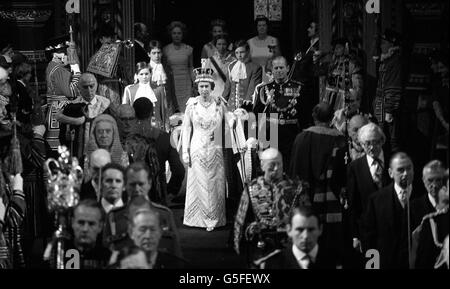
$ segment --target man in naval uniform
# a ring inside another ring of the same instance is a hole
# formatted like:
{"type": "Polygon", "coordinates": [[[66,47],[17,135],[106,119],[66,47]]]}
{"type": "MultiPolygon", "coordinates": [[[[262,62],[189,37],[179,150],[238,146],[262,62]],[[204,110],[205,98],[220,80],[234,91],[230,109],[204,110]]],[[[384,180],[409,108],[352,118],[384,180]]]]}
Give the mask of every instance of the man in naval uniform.
{"type": "MultiPolygon", "coordinates": [[[[283,156],[284,167],[288,168],[292,145],[296,136],[301,130],[307,126],[307,119],[305,116],[311,112],[305,112],[302,106],[302,100],[300,96],[301,84],[288,78],[289,67],[285,58],[279,55],[272,60],[272,69],[274,81],[260,87],[256,94],[253,112],[258,120],[258,114],[266,113],[267,123],[275,124],[278,130],[277,147],[283,156]],[[270,114],[277,114],[277,118],[270,118],[270,114]]],[[[261,134],[264,128],[261,122],[257,122],[260,124],[258,131],[258,138],[261,139],[261,134]]],[[[266,139],[270,135],[266,130],[266,139]]],[[[270,126],[266,123],[266,128],[270,126]]],[[[270,143],[273,144],[273,139],[270,143]]]]}

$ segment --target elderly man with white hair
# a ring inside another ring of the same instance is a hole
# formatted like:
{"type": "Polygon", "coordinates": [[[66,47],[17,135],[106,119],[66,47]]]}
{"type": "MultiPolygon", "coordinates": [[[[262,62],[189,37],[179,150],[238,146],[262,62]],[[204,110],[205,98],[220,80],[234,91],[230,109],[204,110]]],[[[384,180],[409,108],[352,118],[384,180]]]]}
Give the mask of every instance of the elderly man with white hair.
{"type": "MultiPolygon", "coordinates": [[[[449,268],[448,259],[448,251],[449,219],[449,195],[448,170],[441,175],[440,167],[434,175],[435,182],[442,176],[442,187],[438,190],[433,189],[434,193],[436,193],[436,205],[434,211],[424,216],[420,225],[415,231],[418,235],[418,243],[415,261],[415,268],[422,269],[428,269],[439,268],[446,265],[447,270],[449,268]]],[[[425,165],[424,172],[428,178],[434,174],[427,174],[431,172],[425,165]]],[[[439,165],[436,161],[432,161],[431,164],[439,165]]]]}
{"type": "Polygon", "coordinates": [[[412,220],[414,227],[418,226],[424,216],[430,213],[435,212],[439,202],[439,192],[445,184],[445,168],[442,162],[438,160],[432,160],[424,166],[422,173],[422,180],[427,193],[411,202],[411,208],[413,220],[412,220]]]}
{"type": "Polygon", "coordinates": [[[370,196],[383,187],[389,182],[389,178],[384,153],[382,147],[386,139],[385,135],[380,127],[373,123],[368,123],[360,128],[358,132],[358,139],[364,151],[364,155],[349,164],[347,170],[347,191],[350,201],[350,207],[352,219],[351,230],[353,241],[353,247],[361,252],[361,241],[362,219],[367,209],[367,203],[370,196]]]}
{"type": "Polygon", "coordinates": [[[296,180],[291,180],[287,175],[283,174],[283,158],[281,152],[274,148],[268,148],[260,154],[261,167],[264,174],[252,180],[249,185],[245,188],[241,198],[234,226],[234,248],[240,254],[240,244],[242,235],[244,235],[246,240],[245,245],[247,252],[247,260],[251,265],[253,260],[257,259],[276,249],[281,248],[283,243],[287,237],[284,230],[286,223],[288,214],[291,208],[296,205],[310,205],[307,188],[303,182],[296,180]]]}

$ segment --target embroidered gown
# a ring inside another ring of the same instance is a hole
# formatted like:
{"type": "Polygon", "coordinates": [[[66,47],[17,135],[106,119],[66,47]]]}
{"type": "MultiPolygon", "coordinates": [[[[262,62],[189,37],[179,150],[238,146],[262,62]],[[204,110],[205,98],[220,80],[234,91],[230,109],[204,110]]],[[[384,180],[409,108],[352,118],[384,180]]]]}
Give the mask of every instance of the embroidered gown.
{"type": "Polygon", "coordinates": [[[213,138],[215,129],[221,126],[225,111],[225,107],[219,102],[213,102],[208,107],[204,107],[199,101],[200,96],[194,100],[188,102],[183,123],[183,144],[184,148],[190,147],[190,156],[191,166],[188,167],[186,197],[183,225],[206,228],[207,227],[220,227],[226,224],[225,206],[226,182],[222,146],[216,145],[213,138]],[[190,135],[190,128],[192,131],[192,138],[190,135]]]}

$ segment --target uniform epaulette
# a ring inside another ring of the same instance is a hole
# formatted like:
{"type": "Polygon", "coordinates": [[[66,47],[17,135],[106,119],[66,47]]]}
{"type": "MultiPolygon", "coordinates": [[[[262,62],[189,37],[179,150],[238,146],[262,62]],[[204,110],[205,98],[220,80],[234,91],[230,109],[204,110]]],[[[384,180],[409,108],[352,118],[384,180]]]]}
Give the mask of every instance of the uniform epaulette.
{"type": "Polygon", "coordinates": [[[259,266],[264,262],[271,258],[272,257],[276,255],[277,255],[283,251],[279,249],[276,249],[276,250],[261,258],[254,261],[254,265],[259,266]]]}

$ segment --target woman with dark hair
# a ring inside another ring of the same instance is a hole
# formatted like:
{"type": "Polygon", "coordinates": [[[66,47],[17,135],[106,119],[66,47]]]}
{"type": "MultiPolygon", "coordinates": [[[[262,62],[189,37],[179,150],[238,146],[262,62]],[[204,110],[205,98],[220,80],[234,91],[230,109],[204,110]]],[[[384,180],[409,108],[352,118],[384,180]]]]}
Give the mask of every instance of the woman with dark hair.
{"type": "Polygon", "coordinates": [[[250,49],[250,57],[253,62],[261,66],[263,70],[263,81],[267,82],[264,70],[266,64],[268,60],[276,56],[280,55],[279,43],[277,38],[269,35],[268,34],[269,21],[267,17],[261,15],[256,18],[255,22],[257,31],[257,36],[252,38],[247,41],[249,45],[250,49]]]}
{"type": "Polygon", "coordinates": [[[229,42],[228,38],[226,34],[221,34],[213,38],[213,43],[216,50],[212,56],[207,59],[205,63],[205,67],[211,68],[214,72],[213,76],[215,85],[215,87],[212,93],[215,97],[221,97],[224,90],[225,85],[228,75],[228,66],[231,62],[235,60],[234,56],[228,49],[229,42]]]}
{"type": "Polygon", "coordinates": [[[238,108],[244,108],[248,111],[251,111],[252,107],[252,96],[256,87],[262,80],[262,71],[261,67],[250,60],[249,53],[249,44],[244,40],[238,40],[234,46],[234,53],[237,59],[228,65],[228,75],[222,96],[228,103],[227,107],[231,112],[238,108]]]}
{"type": "Polygon", "coordinates": [[[135,100],[141,97],[145,97],[149,99],[154,103],[157,101],[155,94],[150,85],[151,69],[149,65],[145,62],[139,62],[136,66],[135,80],[134,84],[126,86],[124,92],[122,100],[122,104],[128,104],[132,106],[135,100]]]}
{"type": "Polygon", "coordinates": [[[211,28],[210,32],[212,37],[212,40],[204,45],[202,49],[201,56],[202,59],[209,58],[215,55],[217,48],[215,42],[215,38],[220,35],[222,34],[226,34],[226,29],[225,31],[226,24],[224,20],[220,19],[216,19],[212,21],[211,22],[211,28]]]}
{"type": "Polygon", "coordinates": [[[149,54],[150,60],[149,65],[152,71],[151,79],[150,83],[153,90],[154,91],[159,104],[155,108],[155,115],[161,115],[160,129],[167,131],[170,129],[169,116],[179,111],[178,104],[175,93],[173,74],[168,65],[162,61],[162,48],[161,43],[157,40],[152,40],[149,44],[149,54]]]}
{"type": "Polygon", "coordinates": [[[171,38],[172,42],[163,48],[163,53],[173,73],[175,90],[175,93],[179,107],[181,111],[185,110],[188,99],[193,96],[192,90],[193,76],[192,72],[193,68],[193,48],[183,42],[186,32],[186,25],[178,21],[173,21],[168,27],[168,31],[171,38]]]}

